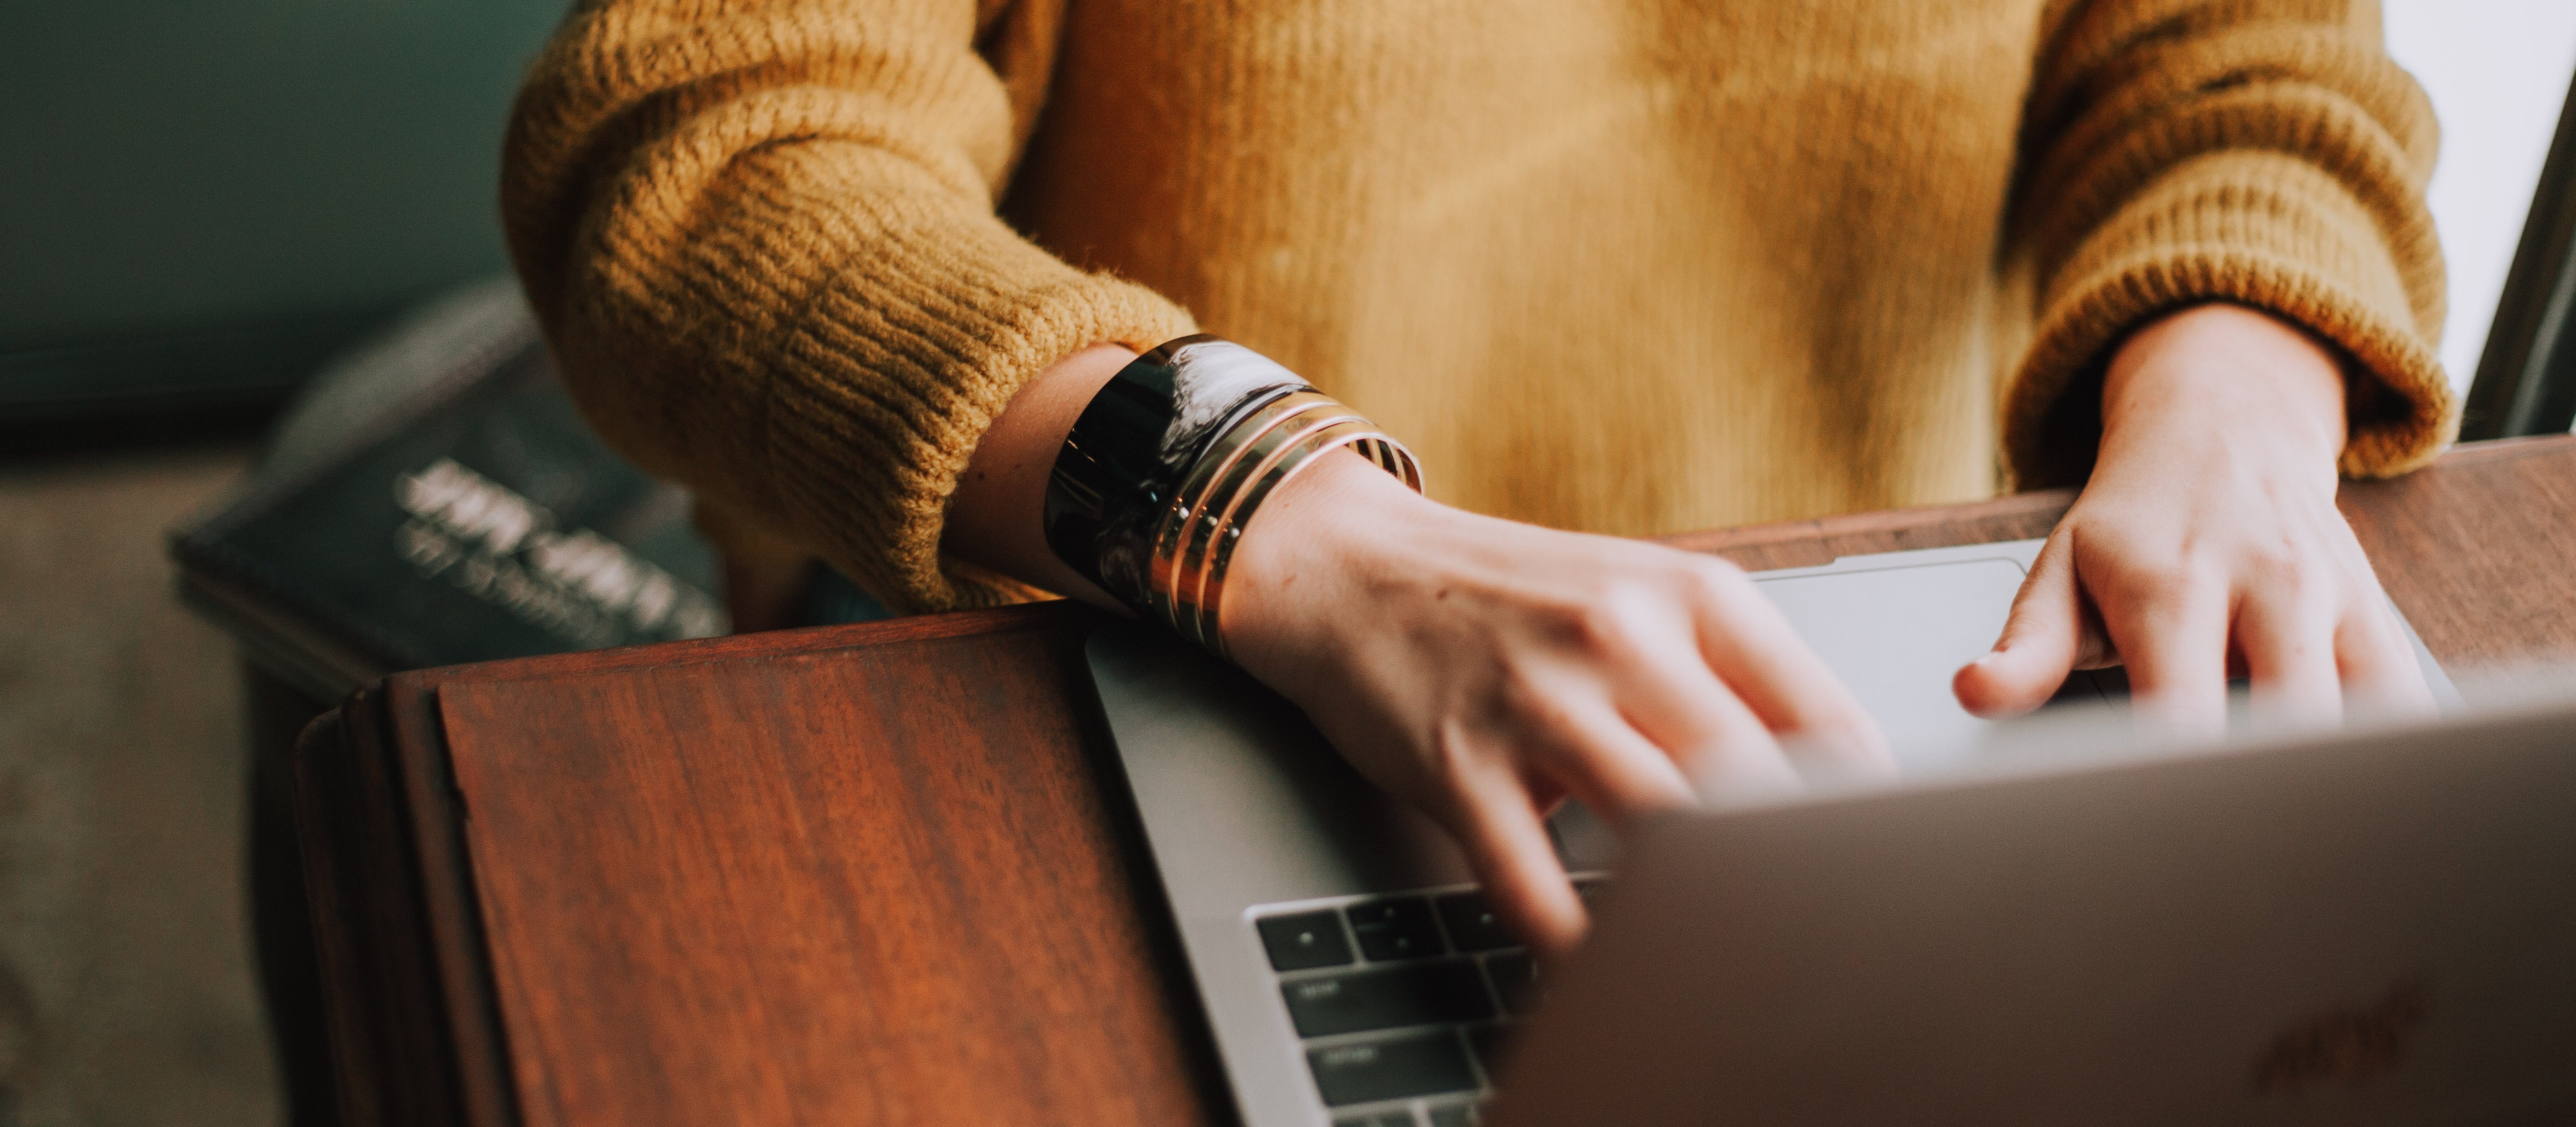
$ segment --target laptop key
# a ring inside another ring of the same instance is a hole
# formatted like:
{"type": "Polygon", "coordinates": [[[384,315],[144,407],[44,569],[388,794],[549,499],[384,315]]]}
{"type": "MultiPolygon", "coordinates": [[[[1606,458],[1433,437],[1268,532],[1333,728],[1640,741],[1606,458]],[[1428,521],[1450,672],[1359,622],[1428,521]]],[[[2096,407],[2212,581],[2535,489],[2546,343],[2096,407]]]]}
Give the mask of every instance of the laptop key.
{"type": "Polygon", "coordinates": [[[1308,1051],[1309,1064],[1320,1094],[1329,1106],[1476,1090],[1476,1081],[1463,1048],[1453,1033],[1443,1030],[1360,1044],[1335,1046],[1308,1051]]]}
{"type": "Polygon", "coordinates": [[[1516,946],[1518,941],[1505,930],[1484,894],[1480,892],[1465,892],[1441,896],[1435,902],[1440,916],[1456,949],[1462,952],[1471,953],[1516,946]]]}
{"type": "Polygon", "coordinates": [[[1424,897],[1407,897],[1349,906],[1346,911],[1362,952],[1372,961],[1402,960],[1440,954],[1443,948],[1429,902],[1424,897]]]}
{"type": "Polygon", "coordinates": [[[1486,961],[1486,970],[1493,982],[1496,994],[1508,1014],[1523,1017],[1536,1007],[1544,997],[1538,962],[1527,951],[1510,951],[1490,956],[1486,961]]]}
{"type": "Polygon", "coordinates": [[[1284,983],[1280,988],[1300,1037],[1314,1037],[1417,1025],[1465,1023],[1491,1018],[1493,1009],[1472,963],[1463,959],[1363,971],[1284,983]]]}
{"type": "Polygon", "coordinates": [[[1255,922],[1273,969],[1284,972],[1350,964],[1354,959],[1337,913],[1329,908],[1318,911],[1262,918],[1255,922]]]}

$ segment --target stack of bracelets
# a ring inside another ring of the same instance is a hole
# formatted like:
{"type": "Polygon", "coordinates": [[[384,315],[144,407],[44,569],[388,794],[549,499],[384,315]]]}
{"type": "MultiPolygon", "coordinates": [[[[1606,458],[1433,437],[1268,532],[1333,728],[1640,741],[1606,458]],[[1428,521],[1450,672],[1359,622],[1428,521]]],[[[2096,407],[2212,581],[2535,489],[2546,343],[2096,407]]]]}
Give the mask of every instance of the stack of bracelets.
{"type": "Polygon", "coordinates": [[[1053,467],[1045,500],[1044,531],[1050,547],[1065,563],[1137,612],[1222,657],[1227,652],[1219,627],[1226,574],[1237,543],[1263,501],[1321,454],[1349,445],[1419,493],[1421,476],[1412,454],[1365,418],[1249,348],[1211,336],[1195,335],[1163,343],[1124,368],[1090,402],[1070,433],[1053,467]]]}

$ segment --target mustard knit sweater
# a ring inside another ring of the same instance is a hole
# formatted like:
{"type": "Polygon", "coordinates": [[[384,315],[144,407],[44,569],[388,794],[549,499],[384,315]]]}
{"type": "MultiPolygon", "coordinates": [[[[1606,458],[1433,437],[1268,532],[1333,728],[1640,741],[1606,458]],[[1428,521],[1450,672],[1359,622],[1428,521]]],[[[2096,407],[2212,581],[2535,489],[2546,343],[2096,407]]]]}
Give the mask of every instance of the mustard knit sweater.
{"type": "Polygon", "coordinates": [[[601,431],[649,468],[688,481],[734,525],[821,553],[895,606],[936,609],[1008,598],[1009,589],[938,552],[945,504],[982,431],[1023,383],[1056,358],[1099,341],[1142,348],[1202,327],[1263,351],[1376,418],[1423,457],[1434,496],[1469,509],[1562,527],[1635,535],[1986,497],[2000,485],[2080,482],[2098,436],[2098,379],[2108,351],[2144,320],[2193,300],[2228,299],[2280,313],[2341,348],[2354,378],[2349,474],[2391,474],[2423,463],[2455,433],[2456,406],[2431,349],[2444,306],[2441,260],[2422,197],[2437,138],[2426,99],[2384,53],[2371,0],[1065,0],[593,0],[580,5],[533,69],[512,122],[502,200],[517,266],[576,395],[601,431]]]}

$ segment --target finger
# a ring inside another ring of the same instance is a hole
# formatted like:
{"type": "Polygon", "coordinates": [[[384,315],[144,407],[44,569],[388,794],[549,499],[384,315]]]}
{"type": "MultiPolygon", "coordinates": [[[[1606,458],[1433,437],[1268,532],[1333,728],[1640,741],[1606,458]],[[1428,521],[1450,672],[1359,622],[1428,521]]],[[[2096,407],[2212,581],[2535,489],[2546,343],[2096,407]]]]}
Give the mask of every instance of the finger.
{"type": "Polygon", "coordinates": [[[1588,926],[1587,916],[1564,871],[1542,817],[1521,780],[1506,770],[1482,770],[1459,780],[1459,790],[1450,803],[1433,810],[1461,845],[1500,919],[1544,958],[1570,954],[1581,943],[1588,926]]]}
{"type": "Polygon", "coordinates": [[[2134,716],[2193,734],[2218,734],[2225,730],[2228,603],[2226,584],[2213,574],[2182,568],[2143,571],[2124,577],[2097,598],[2110,641],[2125,658],[2134,716]]]}
{"type": "Polygon", "coordinates": [[[2233,630],[2233,650],[2242,655],[2252,688],[2255,722],[2262,727],[2330,725],[2342,718],[2342,693],[2335,650],[2336,621],[2330,606],[2306,592],[2250,592],[2241,598],[2233,630]]]}
{"type": "Polygon", "coordinates": [[[1623,681],[1622,714],[1635,730],[1670,757],[1698,796],[1709,800],[1742,801],[1796,791],[1803,786],[1774,735],[1715,673],[1703,664],[1699,653],[1674,647],[1681,652],[1656,656],[1654,675],[1623,681]]]}
{"type": "Polygon", "coordinates": [[[2393,609],[2375,588],[2358,598],[2337,625],[2333,645],[2335,660],[2343,677],[2352,713],[2385,716],[2428,716],[2437,710],[2416,653],[2393,609]]]}
{"type": "Polygon", "coordinates": [[[1628,663],[1632,672],[1617,679],[1618,709],[1632,727],[1674,760],[1694,780],[1729,757],[1741,757],[1753,763],[1778,761],[1781,750],[1770,728],[1710,667],[1694,631],[1655,632],[1634,637],[1628,663]]]}
{"type": "Polygon", "coordinates": [[[1529,742],[1527,760],[1617,827],[1646,814],[1697,805],[1693,789],[1674,757],[1631,725],[1623,715],[1605,700],[1575,698],[1552,701],[1536,712],[1522,737],[1529,742]]]}
{"type": "MultiPolygon", "coordinates": [[[[1877,773],[1893,772],[1895,763],[1882,730],[1852,694],[1797,633],[1780,609],[1729,564],[1705,573],[1693,617],[1698,654],[1669,656],[1672,668],[1685,669],[1703,664],[1723,690],[1714,696],[1735,707],[1719,708],[1726,723],[1739,725],[1748,720],[1766,732],[1765,740],[1748,742],[1731,730],[1715,733],[1724,740],[1703,742],[1723,753],[1733,748],[1761,760],[1777,756],[1778,743],[1766,735],[1774,732],[1806,754],[1827,756],[1835,767],[1877,773]]],[[[1760,762],[1710,765],[1755,772],[1747,781],[1759,781],[1765,772],[1760,762]]]]}
{"type": "Polygon", "coordinates": [[[1981,717],[2000,718],[2026,714],[2051,700],[2084,655],[2087,626],[2073,560],[2074,536],[2063,529],[2045,543],[2015,597],[2003,631],[1992,651],[1959,670],[1952,681],[1954,694],[1966,710],[1981,717]]]}

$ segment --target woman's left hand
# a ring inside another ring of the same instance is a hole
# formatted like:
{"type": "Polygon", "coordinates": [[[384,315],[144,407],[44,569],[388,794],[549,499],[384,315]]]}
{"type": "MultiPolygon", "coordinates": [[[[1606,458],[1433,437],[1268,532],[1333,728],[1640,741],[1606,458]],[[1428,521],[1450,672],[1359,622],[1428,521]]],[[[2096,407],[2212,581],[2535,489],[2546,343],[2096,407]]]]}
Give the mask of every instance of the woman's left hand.
{"type": "Polygon", "coordinates": [[[1953,687],[1966,708],[1982,716],[2018,715],[2046,702],[2072,669],[2124,664],[2139,713],[2187,730],[2212,733],[2224,727],[2226,683],[2232,673],[2251,679],[2257,717],[2332,722],[2350,701],[2384,710],[2429,711],[2431,699],[2408,642],[2351,530],[2336,507],[2337,461],[2347,434],[2343,378],[2334,357],[2302,333],[2260,312],[2233,305],[2204,305],[2168,316],[2137,333],[2115,355],[2105,377],[2102,442],[2091,478],[2034,563],[1994,651],[1959,671],[1953,687]]]}

